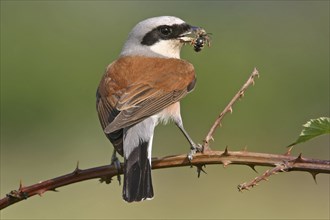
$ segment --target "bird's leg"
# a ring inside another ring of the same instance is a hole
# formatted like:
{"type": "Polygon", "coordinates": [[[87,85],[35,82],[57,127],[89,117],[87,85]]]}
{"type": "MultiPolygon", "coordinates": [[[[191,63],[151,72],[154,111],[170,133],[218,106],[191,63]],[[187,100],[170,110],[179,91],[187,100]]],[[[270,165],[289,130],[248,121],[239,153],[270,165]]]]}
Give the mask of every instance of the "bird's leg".
{"type": "Polygon", "coordinates": [[[194,154],[198,152],[202,152],[202,146],[199,144],[195,144],[186,131],[183,126],[182,120],[175,120],[175,123],[177,126],[181,131],[184,135],[190,144],[191,148],[190,147],[190,152],[188,154],[188,160],[191,161],[192,161],[193,157],[194,154]]]}
{"type": "Polygon", "coordinates": [[[117,179],[119,183],[120,186],[121,184],[121,177],[119,173],[120,173],[121,165],[119,160],[117,156],[116,155],[116,151],[114,148],[113,153],[111,159],[111,165],[114,165],[117,170],[117,179]]]}

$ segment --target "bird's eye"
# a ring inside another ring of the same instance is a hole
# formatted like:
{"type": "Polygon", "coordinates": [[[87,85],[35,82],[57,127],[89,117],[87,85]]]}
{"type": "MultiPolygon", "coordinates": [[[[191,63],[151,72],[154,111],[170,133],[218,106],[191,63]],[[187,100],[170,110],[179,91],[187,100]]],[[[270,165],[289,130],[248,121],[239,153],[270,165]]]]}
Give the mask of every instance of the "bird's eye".
{"type": "Polygon", "coordinates": [[[171,34],[172,32],[172,28],[167,26],[162,26],[164,27],[160,27],[159,31],[160,31],[162,35],[167,36],[171,34]]]}

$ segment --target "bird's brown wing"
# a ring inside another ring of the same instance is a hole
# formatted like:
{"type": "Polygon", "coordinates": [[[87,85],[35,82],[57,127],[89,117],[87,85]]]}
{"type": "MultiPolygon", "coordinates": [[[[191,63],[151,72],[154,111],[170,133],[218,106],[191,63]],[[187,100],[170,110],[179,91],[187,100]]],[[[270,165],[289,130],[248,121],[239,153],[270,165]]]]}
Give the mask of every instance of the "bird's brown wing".
{"type": "Polygon", "coordinates": [[[174,90],[169,92],[161,91],[156,91],[150,87],[146,87],[146,90],[140,91],[143,93],[133,96],[128,102],[121,104],[117,107],[120,112],[115,118],[103,131],[108,134],[120,129],[133,125],[143,120],[148,117],[158,113],[162,110],[178,101],[182,98],[188,93],[187,89],[179,90],[174,90]],[[144,95],[141,98],[140,95],[144,95]]]}
{"type": "Polygon", "coordinates": [[[119,112],[112,121],[105,127],[104,132],[108,134],[129,126],[133,125],[143,120],[148,117],[158,113],[167,107],[175,103],[181,99],[194,87],[195,81],[195,75],[193,66],[186,61],[178,59],[150,58],[139,57],[131,58],[129,57],[119,61],[114,67],[109,70],[109,77],[112,77],[114,82],[118,84],[127,84],[119,86],[115,93],[108,95],[109,99],[116,105],[110,105],[119,112]],[[113,101],[114,97],[118,97],[117,102],[113,101]],[[123,78],[127,78],[125,82],[121,81],[123,78]]]}
{"type": "MultiPolygon", "coordinates": [[[[96,95],[97,99],[96,106],[100,122],[103,129],[109,124],[113,121],[120,112],[110,104],[106,98],[101,95],[103,91],[99,88],[96,95]]],[[[122,140],[123,134],[123,129],[120,129],[116,131],[108,134],[106,134],[107,138],[110,140],[117,152],[121,155],[123,155],[123,138],[122,140]]]]}

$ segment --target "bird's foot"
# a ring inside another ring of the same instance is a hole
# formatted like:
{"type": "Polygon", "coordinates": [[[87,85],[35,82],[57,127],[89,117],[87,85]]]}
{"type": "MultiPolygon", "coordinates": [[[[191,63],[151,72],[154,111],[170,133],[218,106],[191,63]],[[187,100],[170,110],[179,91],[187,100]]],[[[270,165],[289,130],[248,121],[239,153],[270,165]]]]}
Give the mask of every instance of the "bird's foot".
{"type": "Polygon", "coordinates": [[[187,156],[189,161],[191,162],[193,160],[193,156],[198,152],[202,152],[202,150],[203,148],[201,144],[192,144],[191,147],[191,149],[187,156]]]}
{"type": "Polygon", "coordinates": [[[112,155],[111,161],[111,165],[114,165],[117,171],[117,179],[119,183],[120,186],[121,184],[121,175],[120,177],[121,164],[117,156],[116,155],[112,155]]]}

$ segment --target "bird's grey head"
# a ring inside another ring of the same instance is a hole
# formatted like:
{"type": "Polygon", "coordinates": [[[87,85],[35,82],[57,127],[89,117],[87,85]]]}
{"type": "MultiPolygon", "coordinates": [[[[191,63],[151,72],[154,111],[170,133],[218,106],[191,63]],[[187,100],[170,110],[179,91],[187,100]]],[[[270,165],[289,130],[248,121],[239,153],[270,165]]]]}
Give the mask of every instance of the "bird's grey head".
{"type": "Polygon", "coordinates": [[[120,56],[140,56],[157,57],[180,58],[180,52],[181,48],[185,41],[192,39],[187,36],[192,33],[191,32],[197,28],[190,25],[186,23],[179,18],[171,16],[163,16],[146,19],[140,22],[134,27],[130,33],[126,42],[121,52],[120,56]]]}

